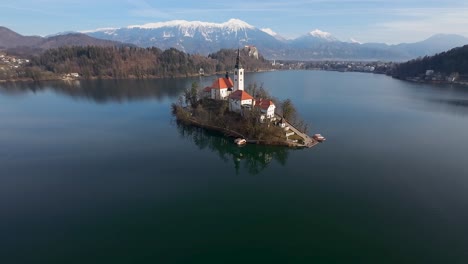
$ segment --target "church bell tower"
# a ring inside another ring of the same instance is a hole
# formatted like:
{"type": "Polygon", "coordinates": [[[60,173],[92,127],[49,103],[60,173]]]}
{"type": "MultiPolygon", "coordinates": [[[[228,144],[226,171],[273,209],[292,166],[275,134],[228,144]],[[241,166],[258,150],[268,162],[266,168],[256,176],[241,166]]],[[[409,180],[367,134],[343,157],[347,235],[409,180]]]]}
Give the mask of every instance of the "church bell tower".
{"type": "Polygon", "coordinates": [[[235,68],[234,71],[234,90],[244,90],[244,70],[240,62],[240,49],[238,49],[237,55],[235,68]]]}

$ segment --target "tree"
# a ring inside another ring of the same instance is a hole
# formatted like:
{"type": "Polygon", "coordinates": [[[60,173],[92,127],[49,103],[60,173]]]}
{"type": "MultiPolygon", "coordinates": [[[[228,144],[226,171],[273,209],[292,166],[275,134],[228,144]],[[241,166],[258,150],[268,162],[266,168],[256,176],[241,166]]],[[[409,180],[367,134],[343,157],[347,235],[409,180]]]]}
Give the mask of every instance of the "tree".
{"type": "Polygon", "coordinates": [[[282,102],[281,103],[282,116],[287,120],[294,120],[296,116],[297,111],[296,111],[295,107],[290,99],[286,99],[282,102]]]}
{"type": "Polygon", "coordinates": [[[186,104],[191,106],[192,108],[196,108],[198,104],[198,88],[199,86],[197,82],[193,82],[190,89],[186,89],[184,92],[186,104]]]}

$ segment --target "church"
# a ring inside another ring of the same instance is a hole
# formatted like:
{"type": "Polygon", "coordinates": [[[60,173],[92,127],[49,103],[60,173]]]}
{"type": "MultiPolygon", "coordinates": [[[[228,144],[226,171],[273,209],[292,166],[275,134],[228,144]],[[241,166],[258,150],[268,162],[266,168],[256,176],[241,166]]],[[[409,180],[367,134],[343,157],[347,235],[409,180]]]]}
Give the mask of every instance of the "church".
{"type": "Polygon", "coordinates": [[[242,113],[244,109],[249,110],[253,109],[255,106],[260,108],[262,115],[259,120],[274,119],[275,104],[270,100],[260,98],[256,100],[256,99],[244,90],[244,70],[240,61],[240,50],[238,49],[235,67],[234,68],[234,80],[232,80],[227,72],[225,76],[214,81],[212,85],[205,88],[203,91],[206,98],[210,98],[216,100],[228,100],[229,110],[235,112],[242,113]]]}

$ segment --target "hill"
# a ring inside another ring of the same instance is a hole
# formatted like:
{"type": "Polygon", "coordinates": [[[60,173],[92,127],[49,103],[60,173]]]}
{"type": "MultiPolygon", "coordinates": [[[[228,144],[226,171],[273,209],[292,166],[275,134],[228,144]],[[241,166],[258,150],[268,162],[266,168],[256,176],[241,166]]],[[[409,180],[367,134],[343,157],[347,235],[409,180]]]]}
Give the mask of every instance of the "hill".
{"type": "MultiPolygon", "coordinates": [[[[97,78],[111,78],[115,79],[136,78],[186,77],[198,75],[201,67],[208,76],[217,73],[224,73],[233,69],[237,52],[233,50],[222,50],[207,56],[188,54],[173,48],[163,51],[157,48],[119,47],[75,46],[65,46],[59,48],[47,50],[39,55],[32,56],[28,65],[17,68],[15,72],[3,78],[10,80],[21,79],[43,80],[60,79],[69,73],[77,73],[80,77],[88,79],[97,78]]],[[[242,62],[248,65],[247,71],[267,70],[271,68],[271,64],[261,56],[255,58],[251,53],[251,49],[241,49],[242,62]]]]}
{"type": "Polygon", "coordinates": [[[443,81],[447,76],[451,76],[456,79],[450,81],[454,81],[458,78],[467,78],[464,76],[468,76],[468,45],[457,48],[432,56],[428,56],[396,65],[392,75],[397,78],[405,79],[424,80],[429,80],[443,81]]]}
{"type": "Polygon", "coordinates": [[[132,46],[134,45],[108,40],[99,39],[80,33],[70,33],[62,35],[58,35],[49,37],[31,36],[23,36],[5,27],[0,27],[0,50],[6,50],[10,54],[20,55],[37,54],[45,50],[53,48],[57,48],[65,46],[99,46],[103,47],[122,46],[132,46]]]}

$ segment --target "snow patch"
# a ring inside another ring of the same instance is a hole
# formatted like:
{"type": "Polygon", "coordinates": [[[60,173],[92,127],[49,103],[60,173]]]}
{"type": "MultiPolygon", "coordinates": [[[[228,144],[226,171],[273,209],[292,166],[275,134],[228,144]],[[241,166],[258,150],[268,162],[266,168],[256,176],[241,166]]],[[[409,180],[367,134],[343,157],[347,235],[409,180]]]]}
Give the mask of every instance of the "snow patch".
{"type": "Polygon", "coordinates": [[[109,32],[114,32],[120,28],[113,28],[109,27],[107,28],[100,28],[92,30],[88,30],[80,31],[78,32],[85,34],[90,33],[103,32],[107,34],[109,34],[109,32]]]}
{"type": "Polygon", "coordinates": [[[350,38],[351,43],[359,44],[363,44],[363,43],[353,38],[350,38]]]}
{"type": "Polygon", "coordinates": [[[333,37],[331,33],[322,31],[318,29],[315,30],[310,32],[309,31],[309,35],[315,37],[323,39],[330,41],[335,41],[338,40],[334,37],[333,37]]]}
{"type": "Polygon", "coordinates": [[[255,27],[241,20],[237,19],[231,19],[226,22],[222,23],[216,23],[197,21],[175,20],[164,22],[150,23],[142,25],[133,25],[126,27],[130,29],[134,28],[149,29],[156,29],[166,27],[177,27],[183,29],[191,30],[195,30],[199,28],[215,28],[228,29],[233,31],[237,31],[243,29],[254,29],[255,27]]]}
{"type": "Polygon", "coordinates": [[[271,36],[276,37],[279,35],[270,28],[261,28],[263,29],[259,29],[262,31],[270,35],[271,36]]]}

